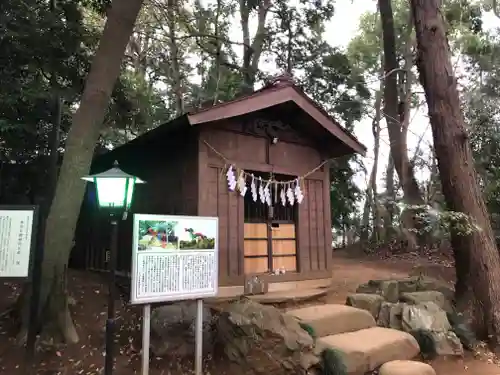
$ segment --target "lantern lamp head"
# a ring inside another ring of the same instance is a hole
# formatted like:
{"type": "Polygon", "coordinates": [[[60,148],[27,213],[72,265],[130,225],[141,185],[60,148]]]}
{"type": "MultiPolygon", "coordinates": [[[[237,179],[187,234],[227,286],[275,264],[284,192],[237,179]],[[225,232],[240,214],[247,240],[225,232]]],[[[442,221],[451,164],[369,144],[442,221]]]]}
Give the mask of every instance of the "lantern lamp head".
{"type": "Polygon", "coordinates": [[[120,169],[117,161],[115,161],[112,168],[101,173],[86,176],[82,178],[83,180],[95,183],[96,187],[98,204],[100,208],[103,208],[128,211],[132,203],[133,196],[135,185],[145,183],[145,182],[135,176],[129,174],[120,169]]]}

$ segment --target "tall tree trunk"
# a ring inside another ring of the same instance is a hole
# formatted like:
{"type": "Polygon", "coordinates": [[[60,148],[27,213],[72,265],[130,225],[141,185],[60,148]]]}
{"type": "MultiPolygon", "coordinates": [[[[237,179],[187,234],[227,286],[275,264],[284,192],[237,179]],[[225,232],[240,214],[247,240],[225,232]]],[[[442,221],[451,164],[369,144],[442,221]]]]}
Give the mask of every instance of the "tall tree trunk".
{"type": "Polygon", "coordinates": [[[240,0],[240,14],[243,37],[243,64],[241,70],[243,78],[243,84],[242,91],[248,93],[253,92],[258,66],[262,52],[266,34],[266,21],[269,9],[272,5],[270,0],[258,0],[257,17],[257,29],[252,43],[250,40],[249,23],[250,12],[251,14],[252,3],[247,0],[240,0]]]}
{"type": "Polygon", "coordinates": [[[383,34],[385,82],[384,95],[384,111],[389,135],[391,155],[393,157],[395,169],[399,177],[405,198],[409,204],[418,204],[422,203],[421,194],[417,183],[414,177],[413,170],[407,156],[407,151],[402,143],[401,125],[399,119],[399,100],[397,74],[399,67],[397,60],[395,40],[393,12],[390,0],[379,0],[379,6],[381,18],[383,34]]]}
{"type": "MultiPolygon", "coordinates": [[[[126,46],[132,33],[135,21],[144,0],[113,0],[107,15],[107,19],[98,49],[93,60],[83,93],[81,102],[73,118],[73,123],[67,137],[64,156],[54,197],[46,223],[44,244],[45,254],[42,266],[41,303],[43,318],[42,323],[46,333],[56,337],[60,336],[67,342],[78,342],[78,336],[68,306],[66,286],[66,272],[75,229],[85,190],[85,184],[80,178],[89,172],[95,146],[98,140],[103,120],[115,82],[120,72],[120,67],[126,46]]],[[[27,314],[23,313],[23,327],[27,326],[27,314]]],[[[19,335],[22,343],[26,331],[24,327],[19,335]]],[[[28,311],[26,303],[23,311],[28,311]]]]}
{"type": "MultiPolygon", "coordinates": [[[[60,131],[62,116],[62,101],[61,99],[56,70],[55,67],[51,76],[51,87],[53,103],[52,112],[52,125],[48,139],[48,147],[50,151],[47,168],[47,180],[45,196],[45,207],[41,208],[42,221],[46,218],[55,190],[57,182],[59,159],[60,135],[60,131]]],[[[55,14],[57,7],[57,0],[50,0],[50,10],[55,14]]],[[[53,67],[57,66],[57,62],[53,61],[53,67]]]]}
{"type": "MultiPolygon", "coordinates": [[[[383,35],[384,64],[385,76],[384,101],[384,109],[390,144],[390,151],[394,162],[394,166],[397,173],[403,190],[405,203],[411,205],[419,205],[423,204],[422,196],[414,175],[413,169],[408,158],[405,139],[400,118],[400,110],[398,88],[398,74],[399,66],[396,53],[396,42],[394,28],[394,21],[391,0],[379,0],[378,2],[381,19],[383,35]]],[[[415,247],[417,243],[414,233],[404,229],[405,236],[410,247],[415,247]]],[[[411,223],[411,217],[408,219],[405,214],[404,222],[406,227],[415,227],[411,223]]]]}
{"type": "Polygon", "coordinates": [[[480,338],[489,340],[492,345],[497,346],[500,332],[500,260],[489,218],[477,178],[468,135],[460,105],[459,96],[451,62],[444,21],[439,6],[439,0],[411,0],[417,39],[418,54],[417,63],[420,75],[420,81],[424,89],[428,107],[440,177],[445,200],[449,209],[470,215],[481,229],[466,236],[452,233],[452,243],[456,256],[458,279],[465,277],[464,271],[469,273],[468,281],[475,299],[475,327],[480,338]]]}

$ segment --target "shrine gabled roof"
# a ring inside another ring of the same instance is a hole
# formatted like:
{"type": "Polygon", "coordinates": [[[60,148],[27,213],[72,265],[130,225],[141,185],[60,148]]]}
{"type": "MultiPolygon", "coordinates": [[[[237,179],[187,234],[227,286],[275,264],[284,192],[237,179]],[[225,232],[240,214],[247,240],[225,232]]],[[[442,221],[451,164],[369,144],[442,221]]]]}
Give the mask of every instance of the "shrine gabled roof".
{"type": "Polygon", "coordinates": [[[276,78],[273,82],[250,94],[227,102],[222,103],[186,114],[190,125],[196,125],[218,121],[240,116],[280,105],[286,103],[292,102],[319,124],[329,133],[340,141],[353,152],[365,155],[366,151],[366,147],[352,134],[343,127],[301,89],[285,76],[276,78]]]}

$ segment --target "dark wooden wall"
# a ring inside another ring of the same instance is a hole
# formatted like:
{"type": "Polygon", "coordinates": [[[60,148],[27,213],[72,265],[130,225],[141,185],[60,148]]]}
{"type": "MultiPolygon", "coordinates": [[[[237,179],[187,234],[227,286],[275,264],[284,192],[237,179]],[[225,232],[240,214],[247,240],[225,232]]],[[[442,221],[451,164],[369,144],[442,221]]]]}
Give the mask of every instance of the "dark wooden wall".
{"type": "MultiPolygon", "coordinates": [[[[270,138],[246,133],[239,120],[233,120],[217,125],[204,125],[200,131],[199,148],[199,180],[200,186],[198,206],[198,214],[202,216],[219,216],[220,285],[243,285],[243,276],[244,212],[243,199],[236,193],[228,191],[225,173],[225,168],[232,164],[247,170],[278,173],[293,176],[301,176],[318,166],[323,161],[320,153],[308,143],[307,139],[290,136],[288,141],[286,136],[276,144],[272,144],[270,138]],[[224,156],[219,155],[208,146],[206,142],[224,156]]],[[[331,268],[331,233],[329,177],[328,168],[324,167],[308,177],[305,182],[305,198],[299,209],[297,228],[298,249],[297,253],[299,274],[290,273],[273,277],[275,281],[299,280],[329,277],[331,268]]]]}
{"type": "MultiPolygon", "coordinates": [[[[106,159],[118,160],[122,169],[143,179],[147,183],[137,185],[131,210],[132,213],[172,215],[197,215],[198,207],[198,140],[197,133],[193,128],[188,131],[176,132],[140,147],[128,148],[120,148],[99,162],[105,164],[104,170],[110,167],[106,164],[113,164],[106,159]]],[[[110,247],[110,229],[109,218],[97,209],[95,202],[95,194],[93,186],[88,186],[86,197],[81,211],[72,258],[74,259],[73,265],[84,263],[84,267],[99,270],[105,269],[105,251],[110,247]]],[[[128,220],[120,222],[119,249],[118,263],[120,271],[129,272],[131,265],[133,214],[129,214],[128,220]]],[[[102,169],[98,164],[96,169],[102,169]]]]}

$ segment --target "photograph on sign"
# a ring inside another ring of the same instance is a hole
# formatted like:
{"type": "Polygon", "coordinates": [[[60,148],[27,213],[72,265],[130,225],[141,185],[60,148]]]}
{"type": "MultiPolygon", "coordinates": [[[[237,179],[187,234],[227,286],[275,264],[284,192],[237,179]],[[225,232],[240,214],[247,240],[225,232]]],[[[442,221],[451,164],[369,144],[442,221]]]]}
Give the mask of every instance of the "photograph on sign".
{"type": "Polygon", "coordinates": [[[134,214],[131,303],[140,304],[200,298],[216,296],[218,288],[218,258],[217,247],[218,219],[213,217],[196,217],[134,214]]]}
{"type": "Polygon", "coordinates": [[[138,246],[137,251],[142,251],[147,250],[151,251],[172,250],[213,250],[215,247],[215,238],[217,230],[214,224],[214,220],[210,220],[205,218],[178,218],[170,217],[166,220],[150,220],[146,219],[138,221],[139,231],[138,246]]]}
{"type": "Polygon", "coordinates": [[[35,209],[4,209],[0,208],[0,278],[28,278],[30,270],[30,261],[33,238],[33,229],[35,209]]]}

